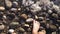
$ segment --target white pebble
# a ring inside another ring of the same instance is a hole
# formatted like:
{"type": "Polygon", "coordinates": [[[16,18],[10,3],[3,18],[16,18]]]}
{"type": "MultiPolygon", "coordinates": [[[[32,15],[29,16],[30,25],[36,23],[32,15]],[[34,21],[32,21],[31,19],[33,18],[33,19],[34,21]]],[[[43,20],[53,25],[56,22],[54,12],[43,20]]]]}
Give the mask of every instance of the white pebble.
{"type": "Polygon", "coordinates": [[[9,29],[9,32],[12,33],[14,32],[14,29],[9,29]]]}
{"type": "Polygon", "coordinates": [[[31,18],[28,18],[26,21],[26,22],[30,22],[34,20],[31,18]]]}

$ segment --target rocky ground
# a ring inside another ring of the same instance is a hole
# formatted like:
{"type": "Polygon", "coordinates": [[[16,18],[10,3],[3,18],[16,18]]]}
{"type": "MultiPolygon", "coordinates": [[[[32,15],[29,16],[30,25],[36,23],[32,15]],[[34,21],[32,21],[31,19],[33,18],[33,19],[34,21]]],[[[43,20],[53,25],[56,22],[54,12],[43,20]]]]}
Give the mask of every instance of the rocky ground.
{"type": "Polygon", "coordinates": [[[15,33],[16,34],[32,34],[32,24],[33,26],[32,21],[34,19],[40,22],[41,24],[42,29],[41,27],[39,31],[44,30],[46,30],[47,33],[45,34],[60,34],[60,0],[0,0],[0,34],[9,34],[14,31],[15,33]]]}

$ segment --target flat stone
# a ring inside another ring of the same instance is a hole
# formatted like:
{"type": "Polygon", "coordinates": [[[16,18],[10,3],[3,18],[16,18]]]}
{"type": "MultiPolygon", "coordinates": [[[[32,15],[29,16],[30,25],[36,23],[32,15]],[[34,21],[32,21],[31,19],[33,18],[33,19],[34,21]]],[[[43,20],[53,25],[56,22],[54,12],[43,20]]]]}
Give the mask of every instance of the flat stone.
{"type": "Polygon", "coordinates": [[[28,22],[34,21],[33,20],[33,18],[29,18],[25,21],[28,22]]]}
{"type": "Polygon", "coordinates": [[[5,3],[7,7],[12,7],[12,2],[8,0],[5,0],[5,3]]]}
{"type": "Polygon", "coordinates": [[[24,32],[25,30],[21,27],[20,26],[19,31],[24,32]]]}
{"type": "Polygon", "coordinates": [[[4,8],[6,7],[0,6],[0,10],[2,10],[2,11],[6,9],[4,8]]]}
{"type": "Polygon", "coordinates": [[[25,14],[23,14],[20,16],[26,19],[29,17],[25,14]]]}

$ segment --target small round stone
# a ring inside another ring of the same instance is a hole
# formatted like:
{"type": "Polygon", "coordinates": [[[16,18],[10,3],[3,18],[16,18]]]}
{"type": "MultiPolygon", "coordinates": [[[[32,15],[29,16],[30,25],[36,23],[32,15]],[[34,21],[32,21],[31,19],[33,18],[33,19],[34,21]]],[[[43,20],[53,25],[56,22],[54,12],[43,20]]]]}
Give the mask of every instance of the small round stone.
{"type": "Polygon", "coordinates": [[[6,9],[2,6],[0,6],[0,10],[4,10],[6,9]]]}
{"type": "Polygon", "coordinates": [[[14,29],[9,29],[9,32],[12,33],[14,32],[14,29]]]}
{"type": "Polygon", "coordinates": [[[5,27],[5,25],[1,24],[0,25],[0,30],[3,30],[5,27]]]}
{"type": "Polygon", "coordinates": [[[33,18],[29,18],[25,21],[28,22],[34,21],[33,20],[33,18]]]}

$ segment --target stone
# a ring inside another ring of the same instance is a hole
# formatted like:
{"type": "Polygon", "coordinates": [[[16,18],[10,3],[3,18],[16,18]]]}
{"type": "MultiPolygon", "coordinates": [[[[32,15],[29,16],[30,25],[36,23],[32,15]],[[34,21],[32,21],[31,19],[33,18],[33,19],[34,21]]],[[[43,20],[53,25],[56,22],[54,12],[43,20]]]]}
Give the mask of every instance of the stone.
{"type": "Polygon", "coordinates": [[[5,27],[5,25],[1,24],[0,25],[0,30],[3,30],[5,27]]]}
{"type": "Polygon", "coordinates": [[[56,10],[54,11],[59,11],[59,9],[60,11],[59,6],[55,5],[54,4],[52,8],[56,10]]]}
{"type": "Polygon", "coordinates": [[[34,3],[34,1],[30,0],[23,0],[22,3],[24,6],[28,6],[34,3]]]}
{"type": "Polygon", "coordinates": [[[14,31],[14,29],[9,29],[9,31],[7,32],[13,33],[14,31]]]}
{"type": "Polygon", "coordinates": [[[35,15],[35,19],[38,19],[38,17],[39,16],[35,15]]]}
{"type": "Polygon", "coordinates": [[[50,27],[51,29],[56,30],[58,28],[54,25],[50,25],[50,27]]]}
{"type": "Polygon", "coordinates": [[[58,14],[53,13],[52,15],[54,18],[58,18],[58,14]]]}
{"type": "Polygon", "coordinates": [[[11,3],[14,5],[11,5],[15,8],[19,7],[18,6],[18,2],[14,1],[11,3]]]}
{"type": "Polygon", "coordinates": [[[2,17],[6,19],[6,15],[2,15],[4,16],[2,17]]]}
{"type": "Polygon", "coordinates": [[[23,14],[20,16],[26,19],[29,17],[25,14],[23,14]]]}
{"type": "Polygon", "coordinates": [[[21,27],[19,27],[19,31],[24,32],[25,30],[21,27]]]}
{"type": "Polygon", "coordinates": [[[52,32],[52,34],[56,34],[56,32],[52,32]]]}
{"type": "Polygon", "coordinates": [[[11,25],[19,25],[19,22],[13,22],[11,23],[9,24],[11,25]]]}
{"type": "Polygon", "coordinates": [[[2,32],[1,34],[7,34],[3,32],[2,32]]]}
{"type": "Polygon", "coordinates": [[[6,7],[7,7],[11,8],[12,6],[12,2],[8,0],[5,0],[6,7]]]}
{"type": "Polygon", "coordinates": [[[11,8],[11,11],[17,11],[17,8],[11,8]]]}
{"type": "Polygon", "coordinates": [[[41,11],[41,7],[39,5],[35,4],[34,3],[31,7],[31,12],[34,13],[41,11]]]}
{"type": "Polygon", "coordinates": [[[33,18],[29,18],[25,21],[28,22],[34,21],[33,20],[33,18]]]}
{"type": "Polygon", "coordinates": [[[1,6],[0,5],[0,10],[4,11],[5,9],[5,7],[1,6]]]}
{"type": "Polygon", "coordinates": [[[51,14],[52,12],[52,10],[48,10],[48,13],[51,14]]]}
{"type": "Polygon", "coordinates": [[[21,11],[21,8],[18,8],[18,11],[21,11]]]}
{"type": "Polygon", "coordinates": [[[28,24],[24,24],[25,27],[29,27],[29,25],[28,24]]]}

